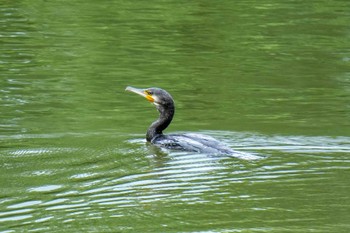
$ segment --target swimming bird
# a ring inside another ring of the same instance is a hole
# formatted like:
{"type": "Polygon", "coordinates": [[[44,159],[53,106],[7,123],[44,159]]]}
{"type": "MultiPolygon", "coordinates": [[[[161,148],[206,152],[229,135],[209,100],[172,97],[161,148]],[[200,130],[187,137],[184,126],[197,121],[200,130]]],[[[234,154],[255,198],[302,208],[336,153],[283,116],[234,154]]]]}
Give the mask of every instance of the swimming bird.
{"type": "Polygon", "coordinates": [[[166,91],[160,88],[155,87],[143,89],[141,89],[129,86],[124,90],[132,92],[144,97],[149,101],[154,104],[159,113],[159,118],[150,125],[146,134],[146,140],[155,145],[169,149],[172,149],[184,151],[212,154],[223,154],[230,155],[235,153],[235,151],[217,140],[209,136],[195,133],[175,134],[163,134],[163,131],[170,125],[175,113],[175,104],[171,95],[166,91]]]}

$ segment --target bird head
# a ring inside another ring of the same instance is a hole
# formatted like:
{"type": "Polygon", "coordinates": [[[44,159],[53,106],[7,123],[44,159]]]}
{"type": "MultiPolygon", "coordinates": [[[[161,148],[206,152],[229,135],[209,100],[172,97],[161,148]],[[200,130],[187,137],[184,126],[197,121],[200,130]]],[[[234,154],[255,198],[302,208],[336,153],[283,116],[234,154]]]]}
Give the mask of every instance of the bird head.
{"type": "Polygon", "coordinates": [[[166,108],[168,106],[173,106],[174,104],[174,102],[170,94],[166,91],[160,88],[152,87],[153,88],[140,89],[129,86],[124,90],[132,92],[144,97],[145,98],[156,106],[157,108],[161,106],[166,108]]]}

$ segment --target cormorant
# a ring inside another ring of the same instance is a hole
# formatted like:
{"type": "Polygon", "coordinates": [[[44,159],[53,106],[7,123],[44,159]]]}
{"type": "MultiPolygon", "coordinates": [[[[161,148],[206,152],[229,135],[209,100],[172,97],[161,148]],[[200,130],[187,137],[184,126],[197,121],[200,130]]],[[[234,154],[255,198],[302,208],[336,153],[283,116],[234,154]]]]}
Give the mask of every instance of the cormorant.
{"type": "Polygon", "coordinates": [[[160,88],[152,87],[153,88],[140,89],[128,86],[125,90],[138,94],[142,96],[155,105],[160,114],[159,118],[151,124],[147,131],[146,140],[151,143],[165,148],[193,152],[213,154],[222,154],[231,155],[236,153],[235,151],[211,137],[206,135],[192,133],[180,134],[174,134],[164,135],[163,131],[168,127],[172,120],[175,112],[175,107],[174,100],[168,92],[160,88]]]}

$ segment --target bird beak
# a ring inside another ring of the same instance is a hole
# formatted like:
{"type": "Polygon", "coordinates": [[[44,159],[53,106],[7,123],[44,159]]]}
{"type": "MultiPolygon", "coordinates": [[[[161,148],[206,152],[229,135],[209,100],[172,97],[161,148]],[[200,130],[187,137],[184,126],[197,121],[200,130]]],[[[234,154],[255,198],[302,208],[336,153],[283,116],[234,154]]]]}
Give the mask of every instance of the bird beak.
{"type": "Polygon", "coordinates": [[[135,93],[144,97],[149,101],[153,103],[154,101],[154,99],[152,95],[148,93],[148,90],[146,89],[140,89],[129,86],[127,87],[126,87],[125,91],[129,91],[135,93]]]}

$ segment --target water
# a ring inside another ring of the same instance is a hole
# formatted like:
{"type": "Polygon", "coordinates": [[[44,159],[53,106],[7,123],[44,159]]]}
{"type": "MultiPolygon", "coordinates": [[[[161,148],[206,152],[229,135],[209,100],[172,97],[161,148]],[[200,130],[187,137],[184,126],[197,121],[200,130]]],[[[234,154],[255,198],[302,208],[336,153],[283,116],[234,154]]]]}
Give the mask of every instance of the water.
{"type": "Polygon", "coordinates": [[[349,6],[348,1],[280,1],[202,1],[198,2],[160,1],[134,2],[112,1],[3,1],[0,9],[0,232],[252,232],[350,232],[350,202],[349,193],[350,131],[349,6]],[[239,158],[161,150],[145,143],[144,135],[148,125],[158,116],[154,107],[141,97],[123,92],[127,85],[139,87],[157,86],[168,90],[175,99],[177,110],[174,121],[167,131],[200,133],[212,136],[245,155],[239,158]]]}

